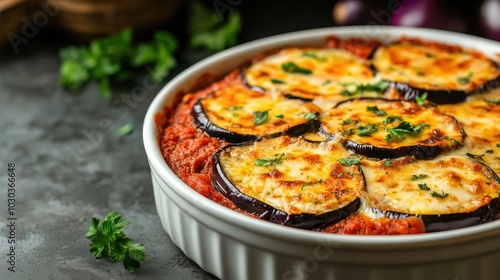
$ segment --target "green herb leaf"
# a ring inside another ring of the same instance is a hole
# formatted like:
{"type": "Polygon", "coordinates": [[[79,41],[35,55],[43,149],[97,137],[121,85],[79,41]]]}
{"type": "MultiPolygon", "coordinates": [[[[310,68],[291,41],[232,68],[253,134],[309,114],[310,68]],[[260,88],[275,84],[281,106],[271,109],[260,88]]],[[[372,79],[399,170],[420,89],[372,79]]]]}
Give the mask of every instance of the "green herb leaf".
{"type": "Polygon", "coordinates": [[[283,114],[279,114],[274,117],[282,119],[284,118],[284,115],[283,114]]]}
{"type": "Polygon", "coordinates": [[[352,124],[356,124],[359,122],[354,120],[348,119],[347,120],[343,120],[342,123],[342,125],[352,124]]]}
{"type": "Polygon", "coordinates": [[[389,159],[384,159],[384,163],[386,167],[388,167],[392,166],[392,161],[389,159]]]}
{"type": "Polygon", "coordinates": [[[387,128],[386,126],[387,135],[385,138],[386,142],[394,137],[396,137],[400,139],[405,139],[404,133],[405,134],[415,135],[417,134],[422,130],[429,127],[429,125],[428,124],[424,124],[412,125],[405,121],[392,128],[387,128]]]}
{"type": "Polygon", "coordinates": [[[496,147],[500,147],[500,144],[496,144],[496,147]]]}
{"type": "Polygon", "coordinates": [[[265,158],[257,159],[254,161],[254,165],[259,166],[267,167],[268,166],[275,167],[277,164],[282,163],[281,159],[283,158],[284,154],[284,152],[277,157],[273,158],[265,158]]]}
{"type": "Polygon", "coordinates": [[[443,137],[443,139],[452,141],[455,145],[460,146],[460,147],[464,145],[457,140],[446,135],[446,136],[443,137]]]}
{"type": "Polygon", "coordinates": [[[256,111],[254,112],[253,113],[254,119],[253,123],[256,125],[259,125],[265,122],[268,118],[268,111],[256,111]]]}
{"type": "Polygon", "coordinates": [[[356,157],[350,157],[346,158],[341,158],[337,161],[341,164],[345,166],[350,166],[355,165],[360,163],[361,159],[356,157]]]}
{"type": "Polygon", "coordinates": [[[315,113],[309,112],[304,115],[304,119],[317,120],[317,115],[315,113]]]}
{"type": "Polygon", "coordinates": [[[312,71],[308,69],[299,67],[299,66],[292,62],[286,62],[281,65],[281,69],[284,71],[288,73],[293,73],[304,74],[308,75],[312,73],[312,71]]]}
{"type": "Polygon", "coordinates": [[[425,190],[426,191],[431,189],[426,185],[428,184],[423,183],[425,184],[418,184],[418,186],[421,190],[425,190]]]}
{"type": "Polygon", "coordinates": [[[318,57],[318,56],[315,52],[307,51],[309,52],[305,52],[304,51],[303,56],[313,58],[321,62],[322,62],[326,61],[326,57],[318,57]]]}
{"type": "Polygon", "coordinates": [[[97,218],[93,217],[91,223],[91,225],[85,237],[91,238],[90,251],[96,258],[99,258],[105,256],[116,262],[122,260],[126,270],[133,272],[137,270],[140,266],[139,261],[144,261],[146,258],[146,254],[142,251],[145,249],[143,244],[134,243],[134,241],[125,235],[124,230],[131,222],[127,220],[123,220],[121,215],[119,213],[112,211],[102,221],[97,218]]]}
{"type": "Polygon", "coordinates": [[[228,107],[227,110],[230,111],[235,111],[243,109],[243,106],[230,106],[232,107],[228,107]]]}
{"type": "Polygon", "coordinates": [[[229,47],[234,46],[237,42],[237,37],[241,30],[242,22],[241,16],[239,12],[235,10],[231,11],[226,21],[222,21],[220,20],[216,10],[205,6],[202,1],[197,0],[195,1],[190,1],[188,8],[188,21],[187,28],[190,35],[189,44],[191,48],[203,47],[211,51],[219,51],[229,47]]]}
{"type": "Polygon", "coordinates": [[[129,123],[127,123],[118,129],[118,134],[122,136],[130,134],[133,130],[134,128],[133,124],[129,123]]]}
{"type": "Polygon", "coordinates": [[[380,81],[374,84],[368,84],[362,85],[364,84],[357,85],[350,83],[345,84],[343,85],[345,89],[341,92],[341,95],[346,96],[352,96],[358,94],[362,94],[367,91],[376,92],[380,93],[385,91],[390,85],[390,83],[385,81],[380,81]]]}
{"type": "Polygon", "coordinates": [[[356,127],[358,131],[357,134],[357,135],[362,136],[368,136],[377,131],[378,131],[378,126],[374,124],[369,124],[365,126],[358,126],[356,127]]]}
{"type": "Polygon", "coordinates": [[[271,83],[276,84],[286,84],[286,82],[283,82],[285,81],[278,79],[272,78],[270,79],[271,83]]]}
{"type": "Polygon", "coordinates": [[[331,83],[331,80],[327,80],[323,83],[322,84],[321,86],[325,86],[331,83]]]}
{"type": "Polygon", "coordinates": [[[469,72],[467,76],[459,78],[457,80],[459,84],[464,85],[469,83],[471,78],[472,78],[473,74],[473,72],[469,72]]]}
{"type": "Polygon", "coordinates": [[[384,126],[385,125],[398,121],[402,121],[402,118],[399,116],[388,116],[383,122],[384,126]]]}
{"type": "Polygon", "coordinates": [[[375,113],[375,115],[380,116],[385,116],[387,115],[386,111],[382,110],[381,110],[376,106],[367,106],[367,111],[370,111],[375,113]]]}
{"type": "Polygon", "coordinates": [[[427,98],[429,93],[425,92],[421,95],[416,97],[415,100],[418,105],[421,106],[425,105],[425,101],[427,98]]]}
{"type": "Polygon", "coordinates": [[[470,158],[484,160],[482,157],[484,156],[484,154],[480,155],[475,155],[467,152],[466,155],[467,156],[470,158]]]}
{"type": "Polygon", "coordinates": [[[489,99],[484,101],[486,101],[486,102],[496,105],[500,105],[500,99],[489,99]]]}
{"type": "Polygon", "coordinates": [[[412,181],[423,179],[428,177],[428,175],[424,174],[421,174],[417,175],[412,175],[411,178],[412,181]]]}
{"type": "Polygon", "coordinates": [[[486,153],[493,153],[494,151],[490,149],[486,150],[486,153]]]}
{"type": "Polygon", "coordinates": [[[308,182],[303,184],[302,185],[300,190],[302,191],[304,187],[308,186],[312,184],[312,182],[308,182]]]}
{"type": "Polygon", "coordinates": [[[444,193],[444,192],[443,190],[441,194],[434,191],[431,194],[432,197],[442,198],[442,199],[447,197],[449,195],[448,193],[444,193]]]}

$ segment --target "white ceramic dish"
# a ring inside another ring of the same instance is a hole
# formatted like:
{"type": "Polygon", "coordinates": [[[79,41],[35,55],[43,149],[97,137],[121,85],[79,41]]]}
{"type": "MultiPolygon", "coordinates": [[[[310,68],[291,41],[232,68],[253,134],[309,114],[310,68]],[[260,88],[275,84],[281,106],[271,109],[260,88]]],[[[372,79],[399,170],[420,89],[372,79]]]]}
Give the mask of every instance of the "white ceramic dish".
{"type": "Polygon", "coordinates": [[[353,236],[329,234],[291,228],[252,218],[235,212],[207,199],[183,183],[171,170],[162,157],[157,139],[157,130],[153,116],[165,106],[171,106],[177,92],[189,90],[201,75],[208,73],[221,76],[258,54],[277,47],[308,45],[323,45],[328,35],[335,35],[341,38],[357,37],[374,38],[384,41],[390,41],[405,35],[475,48],[489,55],[500,53],[500,44],[486,39],[455,33],[425,29],[370,26],[320,29],[290,33],[259,40],[226,50],[197,63],[176,77],[161,90],[152,103],[145,117],[143,139],[151,169],[156,206],[164,228],[173,241],[189,257],[205,270],[222,279],[426,279],[453,280],[476,279],[491,280],[500,278],[500,221],[452,231],[404,236],[353,236]]]}

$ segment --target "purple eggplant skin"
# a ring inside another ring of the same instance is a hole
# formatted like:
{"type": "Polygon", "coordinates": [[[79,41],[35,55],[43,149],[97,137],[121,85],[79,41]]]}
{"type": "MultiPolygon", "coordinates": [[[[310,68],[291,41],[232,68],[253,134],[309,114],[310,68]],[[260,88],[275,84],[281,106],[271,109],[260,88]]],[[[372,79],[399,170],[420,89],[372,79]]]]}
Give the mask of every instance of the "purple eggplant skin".
{"type": "MultiPolygon", "coordinates": [[[[440,215],[415,215],[390,211],[382,210],[376,208],[372,208],[373,212],[381,213],[388,218],[399,219],[403,219],[409,217],[417,217],[422,219],[426,227],[426,232],[436,232],[462,228],[481,224],[497,220],[500,220],[500,197],[494,199],[487,205],[482,206],[475,211],[468,213],[464,213],[440,215]]],[[[493,179],[500,183],[500,177],[486,164],[475,159],[474,161],[484,166],[492,175],[493,179]]]]}
{"type": "Polygon", "coordinates": [[[374,212],[383,214],[386,217],[393,219],[402,219],[410,217],[416,217],[421,219],[425,225],[427,233],[444,231],[463,228],[477,225],[493,221],[500,219],[500,198],[496,198],[487,205],[481,207],[475,211],[468,213],[464,213],[440,215],[416,215],[383,210],[372,208],[374,212]]]}
{"type": "Polygon", "coordinates": [[[213,187],[219,192],[234,203],[238,207],[265,220],[281,225],[304,229],[311,229],[324,227],[339,221],[357,212],[361,204],[361,200],[358,198],[354,200],[344,208],[318,215],[305,213],[303,214],[289,214],[244,194],[226,177],[219,161],[218,155],[226,148],[239,145],[247,145],[247,142],[242,144],[237,144],[229,145],[221,149],[214,154],[212,168],[210,172],[210,176],[213,187]]]}
{"type": "Polygon", "coordinates": [[[381,12],[385,12],[389,14],[388,8],[387,1],[383,0],[374,0],[370,1],[362,0],[339,0],[334,6],[332,13],[332,17],[335,24],[340,25],[367,25],[372,19],[377,20],[377,24],[387,24],[389,20],[389,16],[382,17],[381,12]]]}
{"type": "Polygon", "coordinates": [[[480,5],[477,17],[480,23],[480,28],[483,35],[493,40],[500,41],[500,0],[485,0],[480,5]]]}
{"type": "Polygon", "coordinates": [[[416,145],[399,147],[393,149],[376,147],[372,145],[368,144],[361,144],[348,140],[344,141],[344,147],[348,150],[360,155],[372,158],[385,159],[389,159],[398,158],[406,156],[413,156],[418,159],[431,159],[435,157],[444,151],[444,149],[438,146],[430,146],[418,144],[416,145]]]}
{"type": "Polygon", "coordinates": [[[267,135],[251,135],[239,134],[217,126],[210,121],[205,113],[200,99],[194,105],[191,112],[193,123],[196,128],[202,130],[208,135],[215,138],[222,139],[230,143],[238,143],[254,141],[264,137],[267,138],[274,138],[283,135],[288,135],[293,137],[298,136],[310,131],[318,129],[320,122],[318,118],[309,120],[307,122],[291,127],[285,131],[283,131],[267,135]]]}
{"type": "Polygon", "coordinates": [[[423,95],[426,91],[428,95],[426,99],[436,104],[456,104],[464,101],[470,95],[485,92],[489,90],[494,89],[500,87],[500,76],[485,83],[479,87],[469,92],[458,90],[427,90],[413,87],[407,84],[393,81],[388,81],[390,84],[390,88],[394,88],[400,92],[403,96],[403,100],[414,101],[418,97],[423,95]]]}
{"type": "MultiPolygon", "coordinates": [[[[263,88],[258,86],[252,85],[247,81],[245,73],[245,69],[249,67],[250,66],[245,66],[244,68],[243,66],[240,72],[240,76],[242,81],[245,86],[254,91],[261,92],[265,93],[267,90],[263,88]]],[[[294,95],[292,93],[286,92],[284,94],[285,98],[290,99],[296,99],[301,100],[306,102],[310,102],[314,100],[313,99],[305,98],[294,95]]]]}
{"type": "Polygon", "coordinates": [[[228,142],[233,143],[252,141],[257,140],[259,137],[252,135],[241,135],[219,127],[212,123],[208,118],[204,111],[200,98],[193,107],[191,113],[194,126],[198,129],[202,130],[208,135],[215,138],[223,139],[228,142]]]}
{"type": "Polygon", "coordinates": [[[464,32],[468,29],[466,23],[456,12],[453,5],[447,5],[445,1],[439,0],[403,0],[397,10],[395,10],[390,22],[391,25],[422,27],[441,29],[459,32],[464,32]]]}

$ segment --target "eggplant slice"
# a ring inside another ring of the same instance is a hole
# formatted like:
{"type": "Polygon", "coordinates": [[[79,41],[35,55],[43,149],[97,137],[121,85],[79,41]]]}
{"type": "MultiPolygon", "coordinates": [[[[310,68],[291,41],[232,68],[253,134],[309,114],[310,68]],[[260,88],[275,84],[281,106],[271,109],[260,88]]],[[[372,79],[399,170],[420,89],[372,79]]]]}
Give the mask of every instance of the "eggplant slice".
{"type": "Polygon", "coordinates": [[[204,99],[200,99],[193,107],[192,111],[193,121],[196,127],[200,129],[212,137],[220,138],[232,143],[239,142],[252,141],[264,137],[274,137],[282,135],[300,135],[318,126],[318,117],[320,109],[313,104],[299,100],[291,100],[284,97],[282,93],[276,92],[268,94],[251,90],[243,86],[235,86],[221,89],[204,99]]]}
{"type": "Polygon", "coordinates": [[[498,65],[484,55],[474,51],[468,51],[458,48],[441,44],[428,44],[404,41],[380,47],[374,52],[372,59],[372,65],[379,78],[390,82],[392,87],[398,90],[406,100],[413,100],[427,92],[427,99],[437,104],[452,104],[464,101],[468,95],[500,86],[500,71],[498,65]]]}
{"type": "Polygon", "coordinates": [[[372,97],[379,97],[389,86],[388,82],[374,80],[372,70],[365,60],[345,50],[338,49],[300,48],[286,48],[277,53],[268,56],[258,61],[253,62],[249,67],[242,70],[242,76],[247,85],[257,90],[266,91],[278,90],[286,93],[288,98],[296,98],[306,100],[312,100],[317,97],[334,98],[344,100],[353,97],[365,96],[372,97]]]}
{"type": "Polygon", "coordinates": [[[351,100],[339,103],[335,108],[325,112],[321,119],[320,131],[326,135],[336,135],[344,139],[344,146],[352,152],[372,158],[396,158],[406,156],[414,156],[419,159],[431,159],[443,152],[457,148],[462,146],[465,138],[465,133],[454,117],[441,113],[437,108],[420,106],[413,102],[366,98],[351,100]]]}
{"type": "MultiPolygon", "coordinates": [[[[410,158],[403,158],[391,161],[389,165],[385,160],[379,161],[363,161],[362,167],[366,182],[367,197],[373,207],[385,211],[425,216],[428,223],[438,221],[440,217],[451,217],[447,220],[454,220],[452,214],[458,219],[463,219],[466,214],[477,215],[480,208],[488,205],[500,197],[500,180],[493,170],[483,163],[469,157],[464,154],[442,156],[432,160],[417,160],[410,158]]],[[[491,207],[493,217],[498,215],[498,206],[491,207]]]]}
{"type": "Polygon", "coordinates": [[[308,229],[323,227],[340,220],[357,211],[360,205],[359,196],[366,190],[362,172],[358,164],[360,159],[350,157],[349,153],[337,142],[333,141],[325,142],[311,142],[301,138],[291,138],[287,136],[271,139],[264,139],[258,142],[227,146],[218,151],[213,158],[213,167],[211,173],[213,187],[239,207],[264,219],[275,223],[293,227],[308,229]]]}

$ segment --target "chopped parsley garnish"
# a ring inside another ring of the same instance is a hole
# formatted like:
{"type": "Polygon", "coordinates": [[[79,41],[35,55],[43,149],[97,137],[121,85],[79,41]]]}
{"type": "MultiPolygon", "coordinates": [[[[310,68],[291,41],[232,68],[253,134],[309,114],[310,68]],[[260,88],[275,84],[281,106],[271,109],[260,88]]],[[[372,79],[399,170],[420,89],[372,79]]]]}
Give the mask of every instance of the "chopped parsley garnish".
{"type": "Polygon", "coordinates": [[[304,51],[303,56],[313,58],[322,62],[326,61],[326,57],[320,57],[314,52],[305,52],[304,51]]]}
{"type": "Polygon", "coordinates": [[[452,141],[455,145],[460,146],[460,147],[464,145],[457,140],[448,136],[444,136],[443,139],[452,141]]]}
{"type": "Polygon", "coordinates": [[[470,153],[466,153],[466,157],[467,156],[470,158],[484,160],[482,157],[484,156],[484,154],[482,155],[475,155],[470,153]]]}
{"type": "Polygon", "coordinates": [[[392,166],[392,161],[389,159],[384,159],[384,163],[386,167],[388,167],[392,166]]]}
{"type": "Polygon", "coordinates": [[[123,219],[119,213],[112,211],[102,220],[92,216],[91,225],[85,236],[93,241],[90,245],[90,252],[97,258],[104,256],[108,257],[114,262],[122,260],[125,269],[131,272],[136,271],[140,266],[140,261],[144,261],[146,258],[146,254],[142,251],[145,249],[143,244],[136,243],[123,232],[124,230],[131,222],[123,219]]]}
{"type": "Polygon", "coordinates": [[[341,93],[342,95],[347,96],[352,96],[357,94],[361,94],[366,91],[383,92],[390,86],[390,83],[385,81],[381,81],[374,84],[368,84],[364,85],[346,84],[342,85],[347,89],[344,89],[341,93]]]}
{"type": "Polygon", "coordinates": [[[486,102],[496,105],[500,105],[500,99],[489,99],[484,101],[486,101],[486,102]]]}
{"type": "Polygon", "coordinates": [[[388,124],[398,121],[402,121],[402,118],[399,116],[388,116],[383,122],[383,124],[387,125],[388,124]]]}
{"type": "Polygon", "coordinates": [[[243,108],[242,106],[230,106],[232,107],[228,107],[227,110],[230,111],[235,111],[239,110],[243,108]]]}
{"type": "Polygon", "coordinates": [[[340,172],[337,174],[337,178],[341,178],[343,176],[344,172],[340,172]]]}
{"type": "Polygon", "coordinates": [[[331,80],[327,80],[320,86],[325,86],[331,83],[331,80]]]}
{"type": "Polygon", "coordinates": [[[284,118],[284,115],[283,114],[279,114],[274,117],[282,119],[284,118]]]}
{"type": "Polygon", "coordinates": [[[377,131],[378,131],[378,126],[374,124],[369,124],[366,126],[358,126],[356,127],[358,131],[357,134],[357,135],[362,136],[368,136],[377,131]]]}
{"type": "Polygon", "coordinates": [[[423,183],[425,184],[418,184],[418,187],[422,190],[426,190],[426,191],[431,189],[426,185],[428,184],[423,183]]]}
{"type": "Polygon", "coordinates": [[[313,183],[314,182],[309,182],[302,184],[301,188],[300,190],[302,191],[304,187],[308,186],[312,184],[318,184],[322,183],[323,180],[322,179],[318,179],[317,181],[313,183]]]}
{"type": "Polygon", "coordinates": [[[500,148],[500,144],[495,144],[497,145],[495,146],[500,148]]]}
{"type": "Polygon", "coordinates": [[[427,124],[423,124],[413,125],[405,121],[392,128],[386,128],[387,133],[388,133],[384,140],[388,141],[394,137],[396,137],[400,139],[405,139],[405,138],[404,134],[408,134],[413,135],[417,134],[423,129],[429,127],[429,125],[427,124]]]}
{"type": "Polygon", "coordinates": [[[420,174],[418,175],[413,175],[411,176],[411,180],[413,181],[426,178],[429,176],[425,174],[420,174]]]}
{"type": "Polygon", "coordinates": [[[316,120],[317,119],[317,115],[315,113],[309,112],[304,115],[304,119],[316,120]]]}
{"type": "Polygon", "coordinates": [[[441,194],[434,191],[431,193],[432,197],[442,198],[446,198],[448,195],[448,193],[444,193],[444,192],[443,190],[441,194]]]}
{"type": "Polygon", "coordinates": [[[238,117],[238,114],[233,112],[232,115],[234,117],[238,117]]]}
{"type": "Polygon", "coordinates": [[[386,111],[382,110],[381,110],[376,106],[367,106],[366,110],[369,111],[374,112],[375,115],[380,116],[385,116],[387,115],[386,111]]]}
{"type": "Polygon", "coordinates": [[[425,56],[428,58],[434,58],[435,56],[435,55],[430,53],[426,53],[425,56]]]}
{"type": "Polygon", "coordinates": [[[275,167],[277,164],[282,163],[281,159],[283,158],[284,154],[285,153],[281,153],[278,157],[272,158],[263,158],[257,159],[254,161],[254,165],[259,166],[267,167],[268,166],[275,167]]]}
{"type": "Polygon", "coordinates": [[[486,150],[486,153],[493,153],[494,151],[490,149],[486,150]]]}
{"type": "Polygon", "coordinates": [[[268,111],[256,111],[254,112],[253,113],[254,119],[253,123],[256,125],[259,125],[265,122],[268,118],[268,111]]]}
{"type": "Polygon", "coordinates": [[[306,68],[302,68],[292,62],[286,62],[281,65],[281,69],[286,72],[289,73],[307,74],[306,75],[312,74],[312,71],[306,68]]]}
{"type": "Polygon", "coordinates": [[[346,158],[341,158],[337,161],[341,164],[345,166],[350,166],[355,165],[360,163],[361,159],[356,157],[350,157],[346,158]]]}
{"type": "Polygon", "coordinates": [[[345,120],[342,121],[342,125],[352,124],[356,124],[357,122],[357,121],[349,119],[345,120]]]}
{"type": "Polygon", "coordinates": [[[418,105],[421,106],[425,105],[425,101],[427,98],[429,93],[425,92],[421,95],[416,97],[415,100],[418,105]]]}
{"type": "Polygon", "coordinates": [[[276,84],[286,84],[286,82],[283,82],[285,81],[278,79],[272,78],[270,79],[271,83],[276,84]]]}
{"type": "Polygon", "coordinates": [[[472,78],[473,74],[471,71],[467,76],[459,78],[457,80],[459,84],[464,85],[469,83],[471,78],[472,78]]]}

